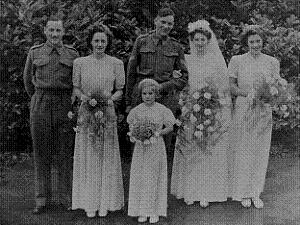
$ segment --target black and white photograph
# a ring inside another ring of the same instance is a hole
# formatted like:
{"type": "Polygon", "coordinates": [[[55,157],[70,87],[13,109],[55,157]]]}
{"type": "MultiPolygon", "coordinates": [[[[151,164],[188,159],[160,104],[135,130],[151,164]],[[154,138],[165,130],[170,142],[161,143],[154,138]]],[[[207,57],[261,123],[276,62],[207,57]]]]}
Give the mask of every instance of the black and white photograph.
{"type": "Polygon", "coordinates": [[[300,225],[300,0],[80,0],[0,0],[0,225],[137,225],[141,224],[174,225],[300,225]]]}

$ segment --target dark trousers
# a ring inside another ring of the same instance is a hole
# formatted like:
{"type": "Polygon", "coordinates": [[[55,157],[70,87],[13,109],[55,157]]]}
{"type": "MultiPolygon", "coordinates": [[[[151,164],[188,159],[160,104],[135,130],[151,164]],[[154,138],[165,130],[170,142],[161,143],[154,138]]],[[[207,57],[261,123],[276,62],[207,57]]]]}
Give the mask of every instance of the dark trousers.
{"type": "Polygon", "coordinates": [[[71,110],[71,91],[63,91],[55,92],[47,90],[42,90],[38,89],[32,97],[31,102],[30,117],[31,131],[33,143],[35,182],[35,195],[36,205],[39,206],[54,203],[61,203],[68,207],[71,203],[71,191],[73,154],[74,138],[75,134],[66,113],[71,110]]]}

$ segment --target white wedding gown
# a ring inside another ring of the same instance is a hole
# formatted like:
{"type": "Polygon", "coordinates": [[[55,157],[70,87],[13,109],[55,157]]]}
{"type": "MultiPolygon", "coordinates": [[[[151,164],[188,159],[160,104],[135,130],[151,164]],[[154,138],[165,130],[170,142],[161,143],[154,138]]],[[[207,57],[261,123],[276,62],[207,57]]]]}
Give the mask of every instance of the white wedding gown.
{"type": "MultiPolygon", "coordinates": [[[[185,202],[203,201],[212,202],[219,202],[226,201],[229,194],[229,169],[228,160],[230,159],[229,150],[229,128],[228,131],[222,134],[216,145],[208,147],[208,151],[213,154],[204,153],[197,144],[192,142],[188,145],[182,146],[177,144],[175,150],[171,186],[171,194],[175,195],[178,198],[183,198],[185,202]]],[[[210,79],[218,88],[219,94],[225,102],[222,109],[221,114],[222,118],[226,121],[226,126],[229,126],[231,119],[231,101],[228,90],[229,90],[229,81],[226,74],[226,65],[224,61],[219,61],[215,55],[208,52],[201,58],[187,54],[186,58],[189,74],[189,83],[190,91],[199,90],[204,86],[205,80],[210,79]]],[[[193,134],[184,134],[188,136],[193,134]]]]}

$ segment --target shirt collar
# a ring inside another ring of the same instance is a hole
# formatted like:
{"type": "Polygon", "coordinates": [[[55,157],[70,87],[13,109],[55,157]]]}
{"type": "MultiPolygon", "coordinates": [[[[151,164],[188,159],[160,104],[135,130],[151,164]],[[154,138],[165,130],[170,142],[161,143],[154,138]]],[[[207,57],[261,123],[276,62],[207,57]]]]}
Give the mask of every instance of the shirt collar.
{"type": "Polygon", "coordinates": [[[63,46],[62,44],[57,46],[55,46],[51,43],[48,41],[46,41],[45,45],[47,54],[49,55],[55,47],[55,49],[56,49],[59,55],[61,55],[63,52],[63,46]]]}
{"type": "Polygon", "coordinates": [[[158,36],[155,32],[155,30],[152,35],[152,39],[156,47],[160,39],[161,41],[162,39],[162,45],[167,42],[169,41],[170,37],[168,36],[164,37],[158,36]]]}

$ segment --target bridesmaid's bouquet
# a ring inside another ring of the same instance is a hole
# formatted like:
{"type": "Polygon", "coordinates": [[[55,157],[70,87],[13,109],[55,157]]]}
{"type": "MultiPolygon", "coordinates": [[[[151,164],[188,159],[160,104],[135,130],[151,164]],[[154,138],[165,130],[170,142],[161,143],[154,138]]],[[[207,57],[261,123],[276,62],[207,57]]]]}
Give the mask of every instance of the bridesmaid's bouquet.
{"type": "Polygon", "coordinates": [[[110,112],[109,108],[110,94],[103,91],[97,91],[99,92],[92,93],[88,93],[88,98],[82,98],[81,101],[81,106],[78,112],[77,127],[73,130],[78,131],[80,127],[88,128],[91,135],[95,135],[99,137],[103,135],[105,127],[106,122],[110,120],[114,116],[112,112],[110,112]]]}
{"type": "Polygon", "coordinates": [[[200,146],[202,151],[206,151],[208,145],[215,145],[221,135],[221,134],[225,132],[224,127],[222,122],[221,109],[223,104],[226,104],[225,100],[219,98],[218,89],[212,82],[205,84],[203,88],[190,92],[188,89],[183,91],[180,95],[179,104],[181,107],[182,114],[176,124],[179,125],[179,132],[178,141],[179,145],[185,145],[193,141],[199,146],[200,146]]]}
{"type": "MultiPolygon", "coordinates": [[[[277,120],[286,120],[290,115],[292,110],[293,109],[289,107],[293,101],[293,88],[289,85],[285,79],[272,77],[264,77],[262,76],[254,83],[252,92],[250,95],[250,100],[249,111],[245,113],[244,120],[247,125],[247,130],[250,132],[257,128],[261,126],[260,121],[256,117],[257,113],[253,113],[252,109],[253,111],[256,107],[265,108],[266,104],[270,106],[272,110],[273,117],[277,120]]],[[[265,111],[259,111],[263,118],[265,111]]]]}
{"type": "Polygon", "coordinates": [[[281,78],[277,79],[273,77],[269,77],[267,78],[263,78],[255,84],[254,85],[254,89],[252,98],[253,98],[252,106],[254,107],[258,105],[263,106],[263,104],[269,104],[273,109],[279,108],[284,105],[292,101],[292,96],[288,88],[288,84],[286,80],[281,78]]]}
{"type": "Polygon", "coordinates": [[[130,125],[130,131],[128,134],[129,138],[130,137],[130,142],[141,143],[145,145],[153,144],[157,142],[157,137],[159,136],[157,131],[158,127],[159,126],[150,119],[146,118],[143,118],[145,119],[139,119],[135,121],[135,123],[130,125]]]}

